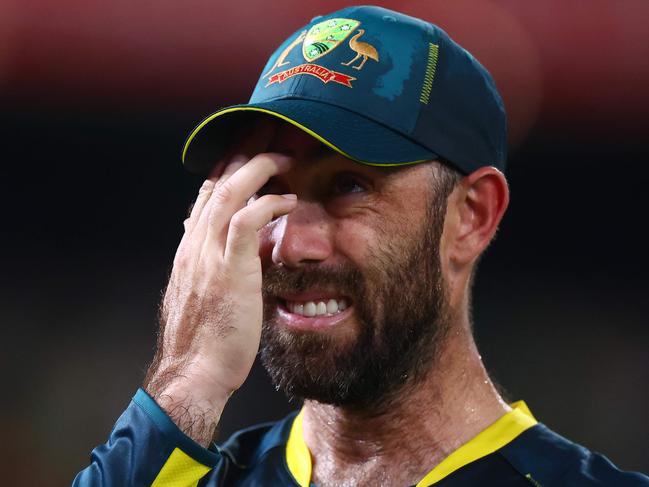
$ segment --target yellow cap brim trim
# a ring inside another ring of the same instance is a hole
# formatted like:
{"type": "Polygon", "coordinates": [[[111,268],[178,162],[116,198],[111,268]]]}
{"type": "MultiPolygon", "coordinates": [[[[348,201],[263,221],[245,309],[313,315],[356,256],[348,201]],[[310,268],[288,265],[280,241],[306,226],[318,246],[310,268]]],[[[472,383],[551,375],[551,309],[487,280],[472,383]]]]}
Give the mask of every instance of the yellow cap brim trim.
{"type": "Polygon", "coordinates": [[[201,122],[192,132],[189,136],[184,146],[182,153],[182,160],[184,165],[189,145],[199,132],[209,123],[213,120],[223,115],[234,112],[241,111],[250,111],[264,113],[281,119],[297,127],[315,138],[333,150],[347,158],[366,165],[375,166],[399,166],[415,164],[429,161],[431,159],[424,159],[413,161],[393,163],[376,163],[359,159],[347,153],[309,128],[290,118],[283,114],[264,108],[248,106],[236,106],[221,110],[211,115],[201,122]]]}

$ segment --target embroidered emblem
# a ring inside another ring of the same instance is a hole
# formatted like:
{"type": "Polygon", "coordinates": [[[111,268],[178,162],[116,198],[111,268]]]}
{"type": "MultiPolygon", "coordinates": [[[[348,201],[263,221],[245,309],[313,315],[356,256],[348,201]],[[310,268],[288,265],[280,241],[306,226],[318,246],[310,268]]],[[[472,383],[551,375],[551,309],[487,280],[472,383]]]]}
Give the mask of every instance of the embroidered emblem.
{"type": "Polygon", "coordinates": [[[285,65],[290,64],[286,59],[292,50],[299,44],[303,41],[306,35],[307,30],[304,30],[283,50],[276,60],[274,64],[269,71],[261,76],[264,77],[268,76],[271,72],[277,68],[285,65]]]}
{"type": "Polygon", "coordinates": [[[379,55],[375,47],[368,43],[357,40],[365,33],[365,29],[358,29],[358,33],[349,40],[349,48],[356,52],[356,56],[346,63],[341,63],[342,65],[349,66],[357,60],[357,59],[362,58],[361,63],[357,66],[352,66],[352,69],[361,70],[368,58],[373,60],[379,63],[379,55]]]}
{"type": "Polygon", "coordinates": [[[287,79],[300,74],[309,74],[315,76],[325,83],[332,82],[338,83],[351,88],[351,81],[357,79],[343,73],[337,72],[316,64],[311,64],[305,63],[298,66],[290,68],[275,74],[269,77],[266,87],[275,83],[281,83],[287,79]]]}
{"type": "MultiPolygon", "coordinates": [[[[273,64],[272,68],[261,77],[268,78],[267,87],[276,83],[281,83],[294,76],[308,74],[318,78],[324,83],[334,82],[347,87],[352,88],[351,82],[358,78],[328,68],[317,64],[310,64],[315,60],[324,56],[344,42],[357,28],[360,24],[358,20],[339,18],[334,18],[323,21],[302,32],[282,51],[273,64]],[[293,49],[302,42],[302,56],[308,62],[271,74],[278,68],[291,63],[287,59],[293,49]]],[[[366,30],[358,29],[356,34],[349,40],[349,47],[357,54],[354,58],[342,65],[349,66],[361,58],[360,64],[350,67],[357,70],[361,70],[368,58],[378,62],[379,55],[376,49],[371,44],[357,40],[366,30]]]]}
{"type": "Polygon", "coordinates": [[[352,33],[354,29],[360,25],[360,22],[352,19],[334,18],[319,23],[311,27],[305,37],[302,48],[302,53],[305,60],[311,62],[323,56],[338,46],[352,33]]]}

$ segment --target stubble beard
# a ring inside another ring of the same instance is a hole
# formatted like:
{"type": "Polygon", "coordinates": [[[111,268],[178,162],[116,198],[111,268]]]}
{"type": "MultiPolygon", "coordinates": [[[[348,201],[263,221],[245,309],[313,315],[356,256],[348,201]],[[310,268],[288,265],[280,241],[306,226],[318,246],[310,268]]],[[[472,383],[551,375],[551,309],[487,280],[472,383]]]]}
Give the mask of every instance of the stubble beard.
{"type": "Polygon", "coordinates": [[[369,413],[379,413],[399,399],[408,387],[414,387],[431,371],[447,336],[451,321],[446,287],[442,276],[439,250],[446,205],[432,204],[420,229],[411,236],[398,240],[386,234],[380,249],[372,249],[363,270],[351,264],[343,264],[335,268],[312,263],[291,271],[277,265],[265,270],[263,283],[264,301],[264,320],[262,330],[261,360],[278,390],[283,390],[290,399],[307,399],[369,413]],[[304,292],[317,285],[335,289],[352,298],[354,308],[351,318],[357,321],[358,334],[355,340],[346,340],[323,333],[289,330],[278,325],[275,296],[284,292],[304,292]]]}

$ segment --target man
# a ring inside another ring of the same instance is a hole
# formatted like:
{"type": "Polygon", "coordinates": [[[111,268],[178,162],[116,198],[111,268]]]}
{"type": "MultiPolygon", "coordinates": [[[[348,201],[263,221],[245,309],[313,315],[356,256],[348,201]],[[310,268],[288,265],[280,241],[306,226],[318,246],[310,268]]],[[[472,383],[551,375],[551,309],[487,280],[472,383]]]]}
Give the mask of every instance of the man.
{"type": "Polygon", "coordinates": [[[163,302],[157,352],[142,387],[116,425],[107,444],[94,449],[92,464],[75,479],[76,485],[269,485],[286,486],[397,485],[649,485],[647,476],[619,471],[605,458],[566,440],[536,421],[523,402],[506,405],[487,375],[472,337],[470,310],[471,284],[476,263],[495,234],[508,203],[508,187],[502,172],[506,157],[505,114],[500,97],[486,69],[435,25],[376,7],[351,7],[314,20],[288,38],[269,60],[249,104],[223,109],[202,122],[189,137],[182,156],[190,171],[209,172],[185,226],[163,302]],[[241,431],[220,448],[210,443],[227,400],[245,381],[261,343],[261,357],[275,384],[290,396],[306,400],[300,412],[278,422],[241,431]]]}

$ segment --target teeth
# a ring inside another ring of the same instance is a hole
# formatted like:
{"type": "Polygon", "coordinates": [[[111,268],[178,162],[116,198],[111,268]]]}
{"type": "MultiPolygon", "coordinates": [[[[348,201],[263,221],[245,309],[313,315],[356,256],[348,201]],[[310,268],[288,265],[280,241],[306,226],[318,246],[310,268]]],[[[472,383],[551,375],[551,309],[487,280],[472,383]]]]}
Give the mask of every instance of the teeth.
{"type": "Polygon", "coordinates": [[[309,317],[325,315],[332,315],[347,309],[347,302],[343,299],[329,299],[327,302],[321,301],[316,302],[312,301],[302,302],[287,302],[287,308],[293,313],[309,317]]]}
{"type": "Polygon", "coordinates": [[[311,301],[304,304],[304,315],[308,317],[311,317],[316,315],[317,308],[314,302],[311,301]]]}

